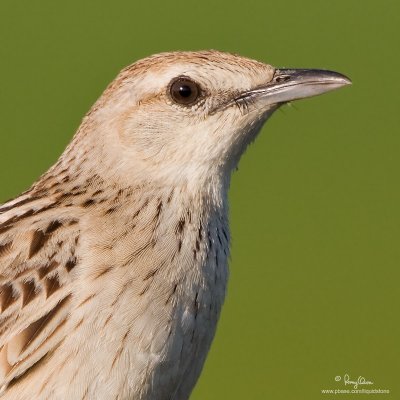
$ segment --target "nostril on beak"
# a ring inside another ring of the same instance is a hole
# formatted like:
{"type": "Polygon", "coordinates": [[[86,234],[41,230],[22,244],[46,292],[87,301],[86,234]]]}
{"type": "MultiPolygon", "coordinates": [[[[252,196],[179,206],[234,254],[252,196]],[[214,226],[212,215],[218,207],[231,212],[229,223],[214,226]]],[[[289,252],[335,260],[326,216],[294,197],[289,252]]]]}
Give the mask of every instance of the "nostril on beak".
{"type": "Polygon", "coordinates": [[[276,83],[280,83],[285,82],[290,80],[290,76],[288,75],[279,75],[275,77],[274,80],[276,83]]]}

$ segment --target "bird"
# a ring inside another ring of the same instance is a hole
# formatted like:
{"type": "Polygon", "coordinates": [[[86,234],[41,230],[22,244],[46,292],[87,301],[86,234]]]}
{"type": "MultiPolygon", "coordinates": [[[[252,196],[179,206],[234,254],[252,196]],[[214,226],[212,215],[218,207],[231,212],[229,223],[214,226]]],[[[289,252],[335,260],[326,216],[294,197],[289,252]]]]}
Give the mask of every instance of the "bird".
{"type": "Polygon", "coordinates": [[[72,140],[56,163],[25,192],[0,206],[0,400],[53,399],[178,400],[188,399],[199,377],[213,339],[226,291],[230,253],[230,236],[228,218],[228,192],[231,176],[241,156],[274,111],[292,101],[321,94],[351,84],[350,78],[329,70],[279,68],[235,54],[214,50],[164,52],[142,59],[123,69],[87,113],[72,140]]]}

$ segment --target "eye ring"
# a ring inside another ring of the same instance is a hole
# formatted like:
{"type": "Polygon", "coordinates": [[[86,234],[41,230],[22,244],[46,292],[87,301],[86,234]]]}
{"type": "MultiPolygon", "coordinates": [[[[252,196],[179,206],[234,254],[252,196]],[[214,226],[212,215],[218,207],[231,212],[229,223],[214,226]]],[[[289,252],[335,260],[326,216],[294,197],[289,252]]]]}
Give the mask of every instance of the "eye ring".
{"type": "Polygon", "coordinates": [[[169,94],[171,99],[177,104],[184,106],[190,106],[196,103],[199,99],[201,95],[201,91],[200,87],[196,82],[189,78],[184,76],[182,76],[172,80],[169,86],[169,94]]]}

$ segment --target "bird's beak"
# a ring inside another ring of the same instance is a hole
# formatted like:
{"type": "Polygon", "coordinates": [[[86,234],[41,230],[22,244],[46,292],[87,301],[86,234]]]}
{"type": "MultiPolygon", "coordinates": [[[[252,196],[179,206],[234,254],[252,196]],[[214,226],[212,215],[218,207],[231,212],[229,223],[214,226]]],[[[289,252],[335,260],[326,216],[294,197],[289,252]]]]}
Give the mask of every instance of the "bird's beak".
{"type": "Polygon", "coordinates": [[[327,70],[307,69],[276,69],[273,79],[267,84],[243,93],[235,99],[237,102],[249,100],[250,104],[257,104],[263,108],[272,105],[276,105],[295,100],[314,96],[351,84],[350,79],[339,73],[327,70]]]}

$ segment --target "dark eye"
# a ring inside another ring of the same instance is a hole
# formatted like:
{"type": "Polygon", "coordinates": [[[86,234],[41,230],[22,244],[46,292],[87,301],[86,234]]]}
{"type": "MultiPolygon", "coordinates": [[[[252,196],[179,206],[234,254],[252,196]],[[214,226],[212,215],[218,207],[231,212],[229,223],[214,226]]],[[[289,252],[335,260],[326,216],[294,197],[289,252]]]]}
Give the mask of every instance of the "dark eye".
{"type": "Polygon", "coordinates": [[[191,105],[195,103],[199,99],[201,91],[197,83],[188,78],[184,77],[179,77],[172,81],[169,88],[170,95],[173,101],[178,104],[183,105],[191,105]]]}

